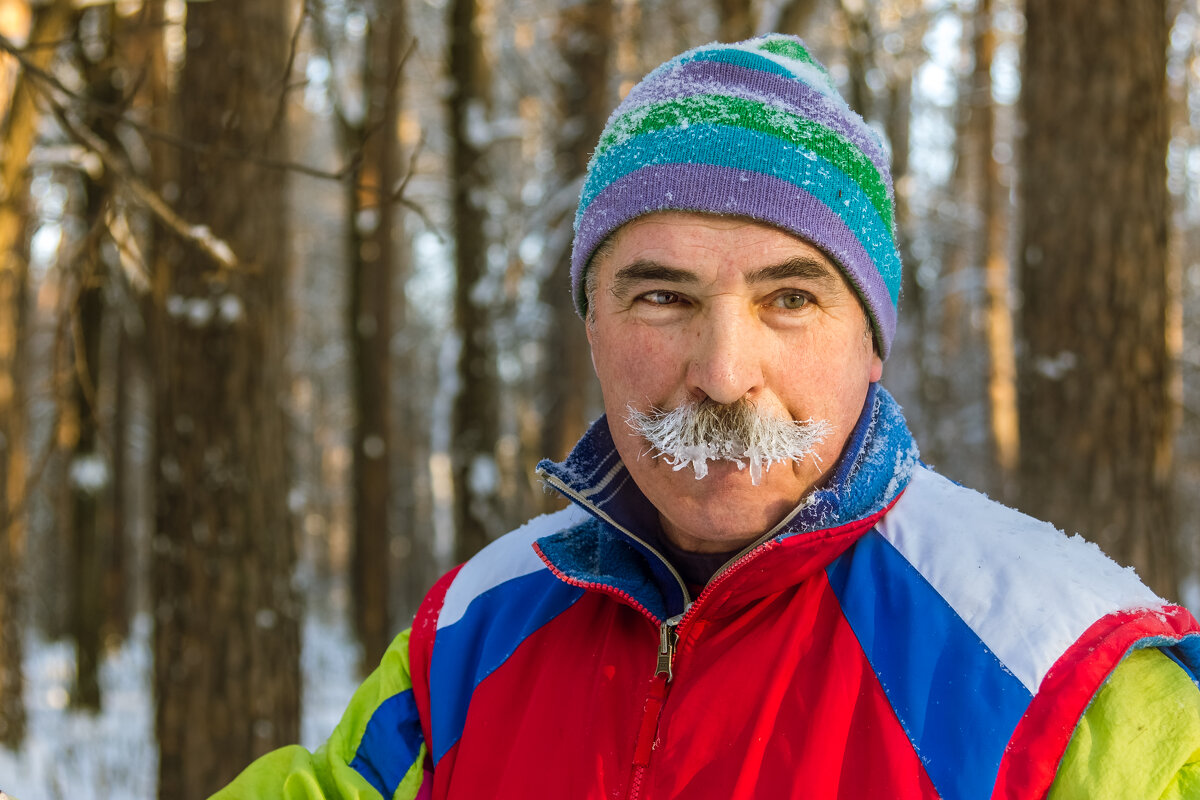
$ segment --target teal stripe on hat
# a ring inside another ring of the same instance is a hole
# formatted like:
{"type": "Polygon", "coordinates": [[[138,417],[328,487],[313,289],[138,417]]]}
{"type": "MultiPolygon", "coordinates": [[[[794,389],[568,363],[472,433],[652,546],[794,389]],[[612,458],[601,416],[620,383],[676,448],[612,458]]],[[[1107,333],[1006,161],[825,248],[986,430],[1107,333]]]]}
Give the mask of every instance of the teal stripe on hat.
{"type": "MultiPolygon", "coordinates": [[[[808,148],[786,142],[772,135],[757,131],[703,123],[685,129],[671,128],[634,137],[611,148],[593,162],[581,199],[577,219],[582,218],[588,206],[605,187],[645,166],[659,164],[708,164],[767,174],[802,188],[834,211],[857,237],[871,258],[884,281],[893,305],[898,302],[901,267],[889,224],[885,224],[870,199],[850,176],[808,148]]],[[[721,208],[711,208],[712,213],[721,213],[721,208]]],[[[668,197],[662,208],[670,208],[668,197]]]]}
{"type": "Polygon", "coordinates": [[[806,148],[851,177],[862,189],[885,224],[890,228],[893,224],[891,200],[882,176],[867,156],[856,146],[840,134],[815,121],[756,100],[726,95],[704,94],[639,106],[611,123],[597,147],[595,158],[603,159],[607,150],[619,143],[646,133],[668,129],[680,129],[699,123],[726,125],[773,135],[789,143],[806,148]]]}
{"type": "Polygon", "coordinates": [[[714,61],[743,67],[784,76],[793,79],[798,79],[795,72],[766,55],[748,50],[729,47],[717,49],[701,50],[672,62],[669,62],[669,66],[697,61],[714,61]]]}
{"type": "Polygon", "coordinates": [[[726,46],[718,48],[703,48],[660,66],[650,75],[657,77],[656,73],[665,73],[676,66],[697,61],[706,61],[732,65],[777,75],[806,84],[835,100],[846,113],[853,113],[839,93],[826,69],[812,58],[793,58],[789,53],[763,48],[748,49],[726,46]],[[781,63],[779,57],[790,58],[803,64],[799,68],[781,63]]]}

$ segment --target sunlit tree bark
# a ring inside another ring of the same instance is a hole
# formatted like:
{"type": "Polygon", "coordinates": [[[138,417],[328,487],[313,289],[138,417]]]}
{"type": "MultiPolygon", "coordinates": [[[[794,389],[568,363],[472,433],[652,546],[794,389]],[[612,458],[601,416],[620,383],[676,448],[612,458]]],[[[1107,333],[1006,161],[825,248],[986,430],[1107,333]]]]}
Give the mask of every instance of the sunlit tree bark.
{"type": "MultiPolygon", "coordinates": [[[[39,114],[29,74],[18,73],[11,98],[0,120],[0,207],[0,653],[4,654],[0,661],[0,743],[15,748],[23,741],[26,727],[22,669],[23,651],[22,600],[26,497],[25,411],[20,394],[28,276],[28,159],[34,145],[39,114]]],[[[27,41],[34,45],[60,41],[69,28],[71,13],[68,3],[58,2],[35,9],[27,41]]],[[[43,71],[49,67],[57,51],[53,47],[35,46],[28,50],[32,64],[43,71]]]]}
{"type": "Polygon", "coordinates": [[[980,205],[982,224],[981,250],[984,261],[986,300],[986,337],[988,349],[988,389],[990,433],[994,461],[1000,476],[999,484],[1005,496],[1011,492],[1010,484],[1017,466],[1019,443],[1015,352],[1010,289],[1010,269],[1007,255],[1006,226],[1007,194],[1000,178],[1000,167],[993,153],[995,140],[995,115],[991,74],[996,37],[992,22],[993,0],[981,0],[977,8],[973,49],[975,54],[973,90],[977,115],[980,205]]]}
{"type": "Polygon", "coordinates": [[[1167,343],[1169,203],[1165,162],[1168,142],[1166,80],[1167,23],[1164,0],[1129,3],[1122,0],[1028,0],[1023,105],[1027,130],[1022,165],[1023,245],[1021,322],[1026,346],[1020,374],[1020,503],[1024,509],[1095,539],[1120,561],[1134,565],[1153,588],[1169,597],[1176,595],[1172,467],[1173,412],[1169,389],[1170,367],[1167,343]]]}

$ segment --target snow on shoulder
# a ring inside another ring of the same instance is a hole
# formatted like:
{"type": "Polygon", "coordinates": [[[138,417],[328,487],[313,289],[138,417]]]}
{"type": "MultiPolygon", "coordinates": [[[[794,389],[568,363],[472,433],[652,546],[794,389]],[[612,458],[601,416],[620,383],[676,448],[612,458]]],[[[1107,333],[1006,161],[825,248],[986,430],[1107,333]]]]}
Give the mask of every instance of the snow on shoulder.
{"type": "Polygon", "coordinates": [[[915,471],[909,487],[877,529],[945,599],[954,611],[1031,692],[1035,691],[1056,659],[1099,618],[1120,611],[1161,607],[1166,604],[1141,582],[1132,568],[1121,568],[1094,544],[1077,535],[1069,537],[1055,527],[1007,507],[922,467],[915,471]]]}

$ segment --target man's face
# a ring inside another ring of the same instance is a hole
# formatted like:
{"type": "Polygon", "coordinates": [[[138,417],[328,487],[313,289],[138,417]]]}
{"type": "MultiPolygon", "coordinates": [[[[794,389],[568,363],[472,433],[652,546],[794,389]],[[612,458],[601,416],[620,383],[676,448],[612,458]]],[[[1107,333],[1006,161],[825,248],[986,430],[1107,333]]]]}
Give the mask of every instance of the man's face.
{"type": "Polygon", "coordinates": [[[780,521],[835,463],[862,410],[870,381],[879,380],[883,364],[874,352],[861,304],[837,268],[817,249],[791,234],[748,220],[690,213],[662,212],[642,217],[622,227],[592,262],[596,288],[589,307],[588,336],[610,426],[618,451],[640,489],[659,511],[664,531],[676,545],[697,552],[721,552],[748,544],[780,521]],[[827,420],[833,430],[807,459],[774,465],[754,487],[748,471],[729,461],[709,462],[708,475],[699,481],[690,469],[678,470],[649,452],[649,446],[626,422],[630,407],[644,413],[707,399],[726,405],[746,398],[762,413],[798,420],[827,420]]]}

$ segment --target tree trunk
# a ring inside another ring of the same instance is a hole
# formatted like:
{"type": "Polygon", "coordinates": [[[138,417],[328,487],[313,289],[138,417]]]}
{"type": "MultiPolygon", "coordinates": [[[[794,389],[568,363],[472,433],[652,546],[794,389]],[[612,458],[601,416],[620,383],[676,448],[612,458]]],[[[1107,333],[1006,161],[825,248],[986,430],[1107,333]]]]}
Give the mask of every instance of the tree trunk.
{"type": "MultiPolygon", "coordinates": [[[[39,112],[26,74],[18,74],[0,133],[0,147],[5,155],[0,161],[0,650],[4,655],[0,660],[0,744],[16,749],[24,739],[26,724],[23,672],[22,578],[25,543],[26,476],[25,411],[20,394],[25,325],[27,319],[26,290],[28,279],[27,223],[29,218],[27,164],[35,140],[39,112]]],[[[28,41],[32,44],[60,41],[67,31],[71,16],[70,3],[59,2],[34,9],[28,41]]],[[[37,67],[47,70],[55,54],[55,47],[31,47],[29,56],[37,67]]]]}
{"type": "Polygon", "coordinates": [[[1172,598],[1177,592],[1172,482],[1172,428],[1167,341],[1169,207],[1165,164],[1168,136],[1165,68],[1167,28],[1164,0],[1130,3],[1119,0],[1029,0],[1022,104],[1027,127],[1022,167],[1024,229],[1021,318],[1026,347],[1021,367],[1020,499],[1023,509],[1093,538],[1123,563],[1133,564],[1156,592],[1172,598]]]}
{"type": "Polygon", "coordinates": [[[995,43],[995,34],[992,22],[992,0],[980,0],[976,13],[974,48],[975,57],[973,94],[977,99],[979,142],[979,189],[981,194],[982,240],[986,296],[986,332],[988,355],[988,387],[990,431],[993,457],[999,476],[1000,497],[1006,497],[1014,491],[1011,485],[1017,467],[1019,444],[1015,351],[1010,290],[1010,276],[1005,229],[1006,192],[1000,177],[1000,167],[993,154],[995,137],[995,117],[991,72],[995,43]]]}
{"type": "Polygon", "coordinates": [[[117,318],[111,324],[114,367],[113,374],[116,384],[113,389],[112,436],[112,485],[108,518],[109,542],[103,567],[102,586],[105,637],[121,642],[128,636],[130,622],[130,557],[129,536],[130,522],[134,515],[128,502],[130,465],[129,444],[133,429],[131,413],[131,393],[135,378],[131,341],[123,319],[117,318]]]}
{"type": "MultiPolygon", "coordinates": [[[[400,423],[393,428],[393,464],[398,468],[394,481],[396,525],[399,532],[398,613],[405,619],[415,613],[434,576],[432,508],[428,449],[430,445],[428,395],[423,389],[425,378],[433,370],[425,370],[416,350],[420,347],[421,333],[410,320],[407,311],[407,284],[412,272],[408,246],[397,251],[396,278],[400,290],[394,306],[395,329],[402,334],[402,345],[395,354],[394,364],[400,388],[393,405],[400,423]]],[[[397,221],[398,239],[405,237],[403,220],[397,221]]]]}
{"type": "Polygon", "coordinates": [[[452,87],[448,99],[451,145],[452,212],[455,234],[455,324],[461,341],[457,370],[459,384],[452,411],[451,436],[455,531],[455,561],[465,561],[503,529],[496,493],[500,476],[494,449],[498,438],[498,382],[495,366],[491,313],[494,298],[474,297],[487,277],[487,245],[483,223],[486,208],[482,199],[487,183],[480,129],[486,125],[487,87],[481,41],[476,30],[477,0],[451,0],[449,26],[449,68],[452,87]]]}
{"type": "MultiPolygon", "coordinates": [[[[591,366],[590,351],[583,324],[578,318],[570,286],[570,264],[571,230],[574,208],[566,208],[552,226],[558,231],[550,255],[554,264],[543,292],[554,318],[546,342],[545,370],[540,381],[544,390],[541,456],[562,460],[586,430],[590,408],[595,406],[599,390],[591,366]]],[[[600,136],[612,105],[608,89],[609,64],[608,51],[614,25],[613,0],[591,0],[561,10],[556,39],[566,70],[558,86],[559,134],[556,144],[556,173],[566,185],[582,180],[593,148],[600,136]]],[[[547,504],[559,502],[552,494],[543,494],[547,504]]]]}
{"type": "Polygon", "coordinates": [[[159,744],[159,797],[179,800],[207,797],[260,754],[296,740],[299,733],[298,604],[291,585],[295,556],[286,499],[288,484],[284,408],[284,310],[286,262],[285,174],[258,164],[257,157],[280,159],[285,150],[280,102],[286,81],[289,5],[285,0],[245,0],[239,3],[192,3],[187,12],[187,59],[178,83],[179,125],[191,138],[215,149],[183,157],[179,166],[180,214],[194,225],[203,223],[233,251],[237,266],[223,269],[195,247],[175,240],[155,276],[156,414],[156,526],[153,572],[156,727],[159,744]]]}
{"type": "MultiPolygon", "coordinates": [[[[939,281],[942,295],[938,350],[943,363],[953,363],[960,355],[970,334],[969,322],[973,313],[967,268],[975,224],[973,215],[967,209],[974,208],[971,193],[974,187],[973,174],[970,168],[978,157],[980,128],[976,109],[981,100],[976,92],[978,67],[971,74],[959,77],[954,124],[954,168],[948,185],[948,200],[957,211],[946,223],[948,230],[941,235],[945,242],[941,254],[942,265],[939,281]]],[[[980,14],[964,10],[958,15],[962,29],[976,31],[967,42],[965,32],[960,47],[963,60],[974,54],[973,48],[978,41],[977,28],[985,22],[980,14]]]]}
{"type": "Polygon", "coordinates": [[[390,195],[397,183],[399,170],[396,136],[400,106],[399,86],[405,24],[403,7],[382,4],[367,33],[363,85],[367,110],[357,134],[362,159],[351,200],[354,213],[350,220],[350,319],[356,416],[353,438],[354,553],[352,558],[355,629],[363,645],[363,673],[378,665],[393,633],[389,619],[390,514],[392,447],[391,407],[393,282],[397,247],[396,207],[390,195]]]}
{"type": "Polygon", "coordinates": [[[849,76],[849,95],[848,100],[851,107],[865,119],[870,119],[873,111],[873,96],[867,81],[867,74],[874,66],[874,38],[872,30],[871,7],[862,0],[839,0],[839,4],[846,29],[847,38],[845,51],[849,76]]]}
{"type": "MultiPolygon", "coordinates": [[[[69,588],[70,593],[68,630],[75,647],[76,663],[75,686],[71,699],[73,706],[92,711],[100,710],[99,666],[102,646],[101,633],[104,618],[102,576],[105,558],[104,537],[100,524],[100,512],[108,486],[108,462],[100,450],[97,397],[100,383],[100,343],[104,309],[102,289],[98,284],[98,252],[94,252],[84,275],[70,324],[75,329],[74,378],[70,424],[73,443],[69,470],[70,514],[70,545],[67,559],[70,571],[69,588]]],[[[87,213],[91,213],[93,197],[89,197],[87,213]]]]}
{"type": "MultiPolygon", "coordinates": [[[[133,611],[135,543],[133,537],[144,504],[132,501],[131,489],[139,494],[145,478],[141,469],[145,459],[134,458],[130,445],[140,411],[134,404],[135,388],[145,384],[147,340],[143,321],[154,316],[148,295],[138,293],[135,304],[120,309],[113,321],[114,376],[112,428],[112,485],[109,521],[110,536],[104,576],[105,635],[121,642],[127,637],[133,611]]],[[[164,9],[162,3],[145,3],[137,14],[126,18],[117,14],[114,23],[115,36],[120,43],[118,54],[127,81],[139,89],[128,101],[134,114],[155,129],[166,130],[169,125],[169,96],[164,36],[164,9]]],[[[173,153],[160,142],[148,141],[148,171],[141,177],[152,187],[161,190],[164,170],[173,153]]],[[[147,218],[146,234],[137,239],[148,272],[154,272],[161,231],[147,218]]],[[[138,209],[126,208],[131,226],[138,209]]]]}
{"type": "Polygon", "coordinates": [[[773,18],[760,20],[758,29],[759,33],[774,31],[796,35],[803,35],[813,14],[820,5],[820,0],[789,0],[775,7],[773,18]]]}
{"type": "MultiPolygon", "coordinates": [[[[106,616],[104,582],[111,532],[103,523],[111,489],[111,462],[101,445],[102,333],[105,327],[104,283],[106,276],[98,242],[94,239],[83,255],[75,306],[72,310],[73,372],[70,421],[72,444],[70,474],[69,629],[76,651],[76,674],[72,705],[98,712],[101,702],[98,672],[102,653],[102,630],[106,616]]],[[[81,47],[80,68],[86,82],[88,98],[104,108],[117,108],[122,94],[114,82],[117,66],[113,36],[114,8],[110,6],[81,11],[99,18],[98,28],[107,45],[94,62],[81,47]]],[[[84,179],[84,225],[87,230],[103,226],[110,194],[106,176],[88,177],[84,179]]],[[[87,114],[84,122],[111,150],[118,150],[114,119],[111,115],[87,114]]]]}
{"type": "Polygon", "coordinates": [[[735,42],[745,40],[754,34],[754,14],[751,0],[717,0],[719,23],[719,40],[723,42],[735,42]]]}

